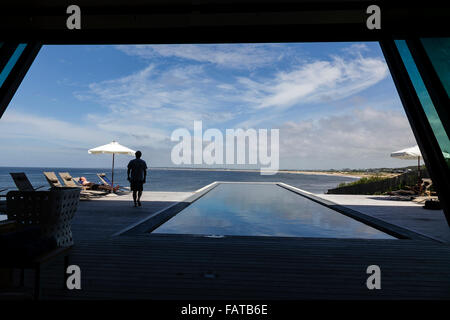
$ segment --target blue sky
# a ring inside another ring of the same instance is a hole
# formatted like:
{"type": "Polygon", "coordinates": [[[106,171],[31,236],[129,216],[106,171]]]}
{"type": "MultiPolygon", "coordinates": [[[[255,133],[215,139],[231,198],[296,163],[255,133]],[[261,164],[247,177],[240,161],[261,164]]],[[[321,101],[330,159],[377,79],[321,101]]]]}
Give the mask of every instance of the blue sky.
{"type": "MultiPolygon", "coordinates": [[[[140,149],[151,166],[171,166],[170,153],[175,142],[170,141],[171,131],[182,127],[192,130],[194,120],[203,120],[203,128],[231,129],[235,128],[280,129],[280,168],[305,169],[392,167],[415,165],[411,162],[389,158],[390,152],[415,145],[414,138],[378,43],[363,43],[238,44],[198,45],[54,46],[43,46],[0,122],[0,139],[2,146],[0,166],[109,167],[110,155],[88,155],[87,150],[114,140],[135,150],[140,149]]],[[[117,166],[125,166],[130,157],[119,155],[117,166]]]]}

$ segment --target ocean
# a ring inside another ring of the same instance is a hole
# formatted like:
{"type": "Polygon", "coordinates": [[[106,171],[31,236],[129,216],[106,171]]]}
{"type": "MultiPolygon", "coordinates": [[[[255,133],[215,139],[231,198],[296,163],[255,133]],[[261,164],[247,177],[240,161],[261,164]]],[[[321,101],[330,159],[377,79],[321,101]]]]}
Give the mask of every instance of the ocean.
{"type": "MultiPolygon", "coordinates": [[[[302,189],[314,193],[325,193],[328,189],[336,187],[339,183],[357,180],[355,178],[335,176],[307,174],[279,173],[273,175],[265,176],[256,171],[240,171],[176,169],[150,168],[148,171],[147,182],[144,186],[144,190],[149,191],[175,191],[180,192],[187,191],[195,191],[215,181],[235,181],[258,182],[282,182],[302,189]]],[[[42,168],[32,167],[27,168],[21,167],[0,167],[0,189],[7,188],[16,189],[15,185],[9,173],[12,172],[24,172],[27,176],[34,187],[45,186],[44,190],[49,186],[43,174],[44,171],[63,172],[68,172],[74,177],[84,176],[90,181],[96,183],[101,183],[96,173],[106,173],[111,179],[111,168],[100,169],[98,168],[42,168]]],[[[117,168],[114,172],[114,183],[123,186],[129,186],[127,179],[127,170],[122,168],[117,168]]]]}

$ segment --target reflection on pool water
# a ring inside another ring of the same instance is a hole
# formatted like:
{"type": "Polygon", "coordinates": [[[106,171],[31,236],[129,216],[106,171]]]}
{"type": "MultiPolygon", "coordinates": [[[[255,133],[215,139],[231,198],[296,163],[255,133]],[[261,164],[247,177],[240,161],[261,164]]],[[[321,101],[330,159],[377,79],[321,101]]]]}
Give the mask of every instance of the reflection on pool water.
{"type": "Polygon", "coordinates": [[[168,233],[214,235],[280,236],[295,237],[359,238],[374,239],[396,239],[389,235],[299,195],[274,184],[222,183],[216,187],[155,230],[152,233],[168,233]]]}

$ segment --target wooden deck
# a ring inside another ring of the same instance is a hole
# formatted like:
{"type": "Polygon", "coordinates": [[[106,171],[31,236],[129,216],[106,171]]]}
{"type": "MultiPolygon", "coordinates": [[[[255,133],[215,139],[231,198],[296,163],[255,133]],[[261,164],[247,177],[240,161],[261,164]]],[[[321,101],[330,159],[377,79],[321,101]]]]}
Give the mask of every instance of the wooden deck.
{"type": "Polygon", "coordinates": [[[405,240],[370,240],[246,237],[211,238],[183,235],[150,235],[137,237],[121,237],[91,241],[78,241],[71,256],[71,263],[79,265],[82,271],[82,289],[71,291],[61,289],[62,285],[61,264],[57,264],[44,272],[42,299],[341,299],[450,299],[450,246],[427,241],[405,240]],[[366,286],[366,267],[373,264],[381,267],[381,290],[368,290],[366,286]]]}
{"type": "MultiPolygon", "coordinates": [[[[71,254],[71,263],[81,267],[82,290],[63,290],[63,276],[62,261],[57,261],[42,272],[42,286],[41,299],[261,299],[291,300],[296,299],[450,299],[450,245],[429,240],[384,240],[248,237],[211,238],[192,235],[141,234],[130,236],[111,237],[114,233],[153,214],[161,209],[189,197],[193,193],[145,193],[141,209],[132,207],[131,197],[127,196],[82,202],[73,222],[75,245],[71,254]],[[374,264],[381,267],[381,290],[368,290],[366,286],[366,267],[374,264]]],[[[26,285],[32,287],[33,274],[30,270],[26,274],[26,285]]]]}

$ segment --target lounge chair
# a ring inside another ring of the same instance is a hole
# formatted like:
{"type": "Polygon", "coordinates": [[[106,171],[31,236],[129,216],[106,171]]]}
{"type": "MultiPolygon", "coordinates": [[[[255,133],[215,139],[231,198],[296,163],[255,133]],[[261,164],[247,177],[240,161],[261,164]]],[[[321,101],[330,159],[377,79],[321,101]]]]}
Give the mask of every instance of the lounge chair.
{"type": "Polygon", "coordinates": [[[56,172],[43,172],[44,176],[46,177],[47,181],[51,187],[54,187],[59,188],[64,186],[60,183],[60,182],[55,173],[56,172]]]}
{"type": "MultiPolygon", "coordinates": [[[[112,183],[110,179],[109,179],[105,173],[97,173],[97,175],[104,185],[111,187],[112,187],[112,183]]],[[[130,189],[129,187],[125,187],[119,186],[119,189],[126,190],[126,191],[130,191],[130,189]]],[[[117,187],[117,186],[118,185],[114,186],[117,187]]]]}
{"type": "Polygon", "coordinates": [[[89,198],[92,196],[102,196],[107,194],[109,192],[105,191],[95,190],[90,190],[89,187],[82,186],[81,184],[77,183],[75,179],[67,172],[59,172],[59,174],[62,179],[65,186],[70,187],[77,187],[81,189],[81,191],[80,195],[84,198],[89,198]]]}
{"type": "Polygon", "coordinates": [[[89,189],[85,187],[76,182],[74,178],[67,172],[59,172],[59,174],[62,179],[65,186],[70,187],[76,187],[80,188],[84,190],[89,189]]]}
{"type": "Polygon", "coordinates": [[[7,206],[7,201],[5,200],[0,200],[0,214],[2,215],[6,214],[7,206]]]}
{"type": "Polygon", "coordinates": [[[106,194],[103,192],[89,191],[85,188],[82,186],[76,183],[69,173],[60,173],[60,175],[63,179],[64,185],[62,185],[54,172],[44,172],[44,174],[48,182],[51,186],[52,187],[60,188],[71,187],[76,187],[80,189],[81,189],[80,194],[80,199],[89,199],[93,197],[94,196],[100,196],[106,194]]]}
{"type": "Polygon", "coordinates": [[[68,172],[60,172],[59,174],[63,180],[63,181],[66,186],[73,187],[78,187],[83,189],[84,190],[89,190],[92,188],[89,186],[84,186],[77,182],[77,180],[71,176],[68,172]]]}
{"type": "MultiPolygon", "coordinates": [[[[0,214],[6,213],[6,200],[2,200],[0,199],[0,214]]],[[[0,198],[2,198],[2,197],[6,198],[6,194],[0,194],[0,198]]],[[[8,189],[9,188],[2,188],[4,189],[0,189],[0,192],[2,192],[8,189]]]]}
{"type": "Polygon", "coordinates": [[[26,173],[20,172],[22,173],[10,173],[10,174],[14,181],[19,191],[35,191],[39,189],[44,187],[45,186],[40,186],[36,188],[34,188],[29,180],[25,174],[26,173]]]}
{"type": "MultiPolygon", "coordinates": [[[[6,194],[0,194],[0,214],[5,213],[6,211],[6,200],[2,200],[1,197],[6,198],[6,194]]],[[[2,188],[4,189],[0,189],[0,192],[6,191],[9,188],[2,188]]]]}

